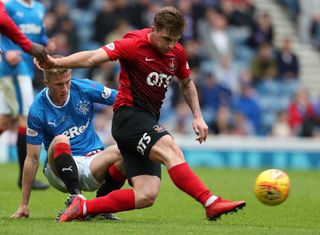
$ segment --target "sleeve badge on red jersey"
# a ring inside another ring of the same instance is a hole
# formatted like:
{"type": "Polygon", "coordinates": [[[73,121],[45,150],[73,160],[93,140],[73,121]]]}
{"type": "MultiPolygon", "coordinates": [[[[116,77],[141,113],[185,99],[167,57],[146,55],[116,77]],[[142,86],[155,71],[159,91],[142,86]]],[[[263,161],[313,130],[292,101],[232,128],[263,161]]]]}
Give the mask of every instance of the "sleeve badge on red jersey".
{"type": "Polygon", "coordinates": [[[105,46],[110,50],[114,50],[115,48],[115,44],[114,43],[110,43],[105,46]]]}

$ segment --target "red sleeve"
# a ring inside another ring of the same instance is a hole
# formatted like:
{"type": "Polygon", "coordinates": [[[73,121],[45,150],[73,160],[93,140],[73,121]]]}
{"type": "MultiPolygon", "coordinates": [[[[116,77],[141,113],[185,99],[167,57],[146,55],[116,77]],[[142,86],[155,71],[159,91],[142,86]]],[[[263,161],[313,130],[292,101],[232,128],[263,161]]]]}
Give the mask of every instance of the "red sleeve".
{"type": "Polygon", "coordinates": [[[176,74],[175,74],[178,79],[182,79],[182,80],[190,76],[190,69],[187,60],[186,54],[184,48],[181,46],[178,47],[179,51],[179,56],[180,60],[179,67],[176,72],[176,74]]]}
{"type": "Polygon", "coordinates": [[[115,41],[102,47],[106,52],[107,53],[110,60],[114,61],[119,59],[132,60],[134,59],[137,53],[137,43],[135,39],[129,38],[128,39],[124,39],[115,41]]]}
{"type": "Polygon", "coordinates": [[[7,36],[9,38],[13,41],[21,46],[23,50],[27,51],[27,52],[31,51],[32,47],[32,43],[20,30],[8,15],[2,2],[0,2],[0,16],[1,14],[0,23],[0,32],[7,36]]]}

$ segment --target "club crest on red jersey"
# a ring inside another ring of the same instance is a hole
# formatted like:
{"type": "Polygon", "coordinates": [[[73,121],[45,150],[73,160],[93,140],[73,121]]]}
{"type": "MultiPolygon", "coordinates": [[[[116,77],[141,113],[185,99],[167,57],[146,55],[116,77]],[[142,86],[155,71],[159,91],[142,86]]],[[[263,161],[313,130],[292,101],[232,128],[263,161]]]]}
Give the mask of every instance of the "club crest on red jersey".
{"type": "Polygon", "coordinates": [[[169,61],[169,71],[175,71],[176,69],[176,59],[174,58],[170,58],[169,61]]]}
{"type": "Polygon", "coordinates": [[[114,43],[110,43],[105,46],[110,50],[114,50],[115,48],[115,44],[114,43]]]}

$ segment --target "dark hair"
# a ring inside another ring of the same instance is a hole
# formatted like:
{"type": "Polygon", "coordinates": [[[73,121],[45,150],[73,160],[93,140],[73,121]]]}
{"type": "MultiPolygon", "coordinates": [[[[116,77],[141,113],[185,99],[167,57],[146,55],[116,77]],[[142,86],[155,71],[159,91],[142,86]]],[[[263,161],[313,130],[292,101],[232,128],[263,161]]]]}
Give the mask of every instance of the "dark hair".
{"type": "Polygon", "coordinates": [[[157,12],[154,18],[154,25],[156,30],[158,31],[165,30],[171,35],[181,35],[185,29],[186,23],[183,15],[180,11],[173,7],[165,7],[163,8],[157,12]]]}
{"type": "MultiPolygon", "coordinates": [[[[43,74],[44,78],[45,79],[49,81],[51,77],[51,76],[55,76],[71,72],[71,69],[61,68],[53,68],[51,69],[47,69],[43,70],[43,74]]],[[[62,58],[65,56],[58,55],[54,55],[51,57],[56,58],[62,58]]]]}

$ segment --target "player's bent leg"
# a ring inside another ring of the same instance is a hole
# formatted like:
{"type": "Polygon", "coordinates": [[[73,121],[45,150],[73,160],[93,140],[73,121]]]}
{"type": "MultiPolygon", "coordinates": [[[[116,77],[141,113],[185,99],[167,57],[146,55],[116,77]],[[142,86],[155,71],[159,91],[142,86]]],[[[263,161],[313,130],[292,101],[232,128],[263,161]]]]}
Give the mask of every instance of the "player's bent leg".
{"type": "MultiPolygon", "coordinates": [[[[124,171],[123,160],[120,152],[116,145],[113,145],[101,152],[91,161],[90,166],[90,170],[92,175],[98,182],[102,182],[104,179],[104,182],[99,188],[96,193],[96,197],[101,197],[107,195],[112,191],[120,189],[124,185],[126,178],[124,171]]],[[[94,218],[110,220],[120,220],[120,218],[109,213],[103,213],[105,214],[94,215],[90,215],[89,218],[94,218]]]]}
{"type": "Polygon", "coordinates": [[[77,219],[82,219],[89,215],[94,215],[98,214],[118,212],[123,211],[127,211],[135,209],[135,194],[133,189],[127,189],[123,190],[117,190],[112,192],[106,196],[97,198],[90,200],[84,200],[77,195],[72,200],[69,206],[60,214],[58,219],[60,222],[64,222],[71,221],[77,219]]]}
{"type": "Polygon", "coordinates": [[[83,219],[88,215],[97,214],[118,212],[131,210],[137,208],[142,208],[150,206],[153,204],[159,192],[160,184],[160,179],[155,176],[148,176],[145,175],[141,176],[137,176],[132,178],[134,189],[118,190],[112,192],[106,196],[97,198],[90,200],[85,200],[78,196],[72,197],[71,202],[68,208],[61,213],[58,219],[60,222],[64,222],[71,221],[77,219],[83,219]]]}
{"type": "Polygon", "coordinates": [[[54,146],[53,147],[53,151],[51,147],[49,150],[49,158],[51,162],[49,162],[51,168],[51,164],[54,165],[57,175],[64,183],[70,194],[81,194],[80,186],[79,177],[78,171],[76,163],[71,154],[71,148],[69,143],[67,137],[63,135],[58,135],[60,136],[55,137],[53,142],[50,147],[54,146]],[[52,161],[52,153],[53,155],[53,164],[52,161]]]}
{"type": "Polygon", "coordinates": [[[149,207],[153,205],[157,196],[158,196],[161,182],[159,177],[155,176],[145,175],[139,175],[141,176],[136,176],[131,179],[135,193],[135,209],[149,207]]]}
{"type": "Polygon", "coordinates": [[[55,146],[60,143],[64,143],[70,145],[70,143],[68,137],[64,135],[57,135],[52,141],[49,147],[48,152],[48,162],[52,171],[58,176],[58,174],[55,167],[54,160],[54,146],[55,146]]]}
{"type": "Polygon", "coordinates": [[[235,212],[239,209],[243,208],[247,204],[243,201],[231,201],[223,199],[213,194],[202,182],[198,177],[191,169],[186,162],[175,166],[169,169],[168,172],[172,180],[177,187],[201,203],[205,207],[206,213],[206,217],[210,220],[214,220],[219,219],[221,215],[230,213],[231,212],[235,212]]]}
{"type": "Polygon", "coordinates": [[[48,183],[49,181],[50,186],[63,193],[68,193],[68,191],[65,185],[61,179],[54,173],[49,164],[47,164],[44,169],[44,174],[47,179],[48,183]]]}
{"type": "Polygon", "coordinates": [[[214,220],[219,219],[221,215],[230,213],[231,212],[235,212],[239,209],[243,208],[245,205],[245,201],[231,201],[223,199],[211,193],[209,189],[204,185],[200,179],[192,170],[185,161],[184,157],[182,152],[170,136],[163,136],[152,148],[150,154],[150,158],[153,160],[157,160],[165,164],[168,170],[168,172],[172,180],[177,187],[201,203],[206,209],[206,217],[210,220],[214,220]]]}
{"type": "Polygon", "coordinates": [[[159,162],[163,164],[169,169],[174,166],[185,162],[185,159],[183,154],[181,150],[174,141],[172,137],[169,135],[164,135],[153,145],[150,152],[149,157],[152,161],[159,162]]]}
{"type": "MultiPolygon", "coordinates": [[[[104,182],[100,187],[96,193],[96,197],[99,197],[104,196],[115,190],[122,188],[123,184],[124,185],[126,178],[126,177],[123,172],[124,169],[123,169],[122,165],[121,165],[120,166],[116,163],[120,162],[119,160],[105,171],[104,182]]],[[[122,164],[123,164],[122,160],[121,159],[121,163],[122,164]]]]}
{"type": "Polygon", "coordinates": [[[97,155],[92,161],[90,165],[90,170],[92,174],[96,179],[99,182],[103,182],[105,179],[105,174],[112,165],[118,161],[122,161],[122,157],[120,152],[116,145],[114,145],[107,148],[101,152],[97,154],[97,155]]]}

